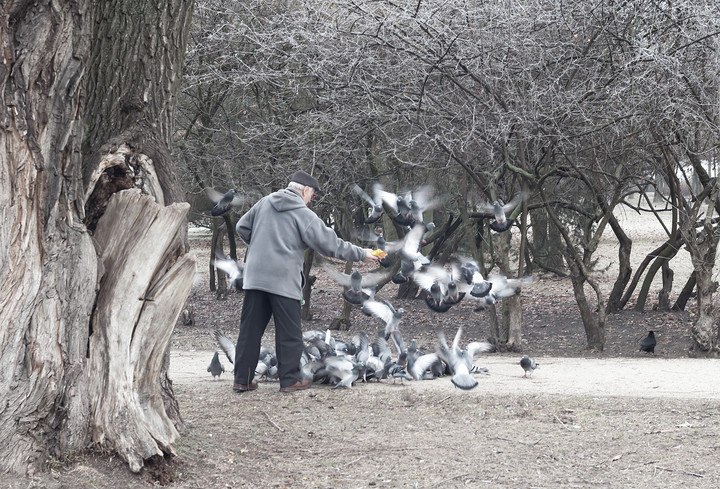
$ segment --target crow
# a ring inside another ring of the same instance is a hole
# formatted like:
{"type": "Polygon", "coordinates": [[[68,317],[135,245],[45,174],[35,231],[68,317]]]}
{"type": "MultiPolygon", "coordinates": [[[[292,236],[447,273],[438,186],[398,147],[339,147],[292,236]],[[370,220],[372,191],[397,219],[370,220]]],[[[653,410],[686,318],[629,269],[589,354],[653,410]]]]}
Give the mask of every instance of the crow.
{"type": "Polygon", "coordinates": [[[654,356],[654,351],[656,344],[656,340],[655,336],[654,331],[650,330],[648,333],[647,337],[643,339],[640,345],[639,351],[643,351],[648,353],[652,353],[654,356]]]}

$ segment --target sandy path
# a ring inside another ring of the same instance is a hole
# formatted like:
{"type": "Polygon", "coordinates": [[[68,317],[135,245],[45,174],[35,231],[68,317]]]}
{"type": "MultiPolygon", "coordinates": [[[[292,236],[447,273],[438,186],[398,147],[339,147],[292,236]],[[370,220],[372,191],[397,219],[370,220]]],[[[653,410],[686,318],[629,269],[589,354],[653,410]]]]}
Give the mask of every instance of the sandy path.
{"type": "MultiPolygon", "coordinates": [[[[697,399],[720,399],[720,360],[704,359],[620,358],[605,359],[541,357],[535,359],[540,365],[532,379],[523,379],[518,355],[498,355],[494,354],[476,359],[476,364],[488,368],[490,372],[489,376],[476,375],[479,386],[468,393],[475,394],[511,394],[614,397],[697,399]]],[[[206,370],[212,356],[213,351],[173,351],[171,355],[170,376],[176,384],[189,384],[212,381],[206,370]]],[[[396,389],[403,388],[430,391],[460,392],[453,387],[448,377],[430,381],[406,382],[404,388],[397,385],[372,383],[357,387],[376,389],[396,389]]],[[[277,382],[262,383],[260,389],[277,389],[277,382]]],[[[232,377],[227,373],[222,375],[222,381],[229,383],[232,377]]],[[[223,363],[228,371],[231,365],[223,358],[223,363]]]]}

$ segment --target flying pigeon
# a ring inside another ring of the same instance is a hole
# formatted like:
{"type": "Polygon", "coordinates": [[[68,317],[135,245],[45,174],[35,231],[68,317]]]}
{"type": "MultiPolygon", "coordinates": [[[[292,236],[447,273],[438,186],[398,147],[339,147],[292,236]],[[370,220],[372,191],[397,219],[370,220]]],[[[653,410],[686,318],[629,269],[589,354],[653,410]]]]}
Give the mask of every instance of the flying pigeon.
{"type": "Polygon", "coordinates": [[[438,335],[440,342],[436,347],[438,357],[446,363],[452,375],[451,382],[457,387],[464,390],[470,390],[477,386],[478,382],[470,375],[470,369],[464,358],[460,356],[459,340],[462,332],[462,328],[458,328],[452,347],[448,347],[443,331],[439,331],[438,335]]]}
{"type": "Polygon", "coordinates": [[[218,253],[215,260],[213,261],[213,265],[218,269],[224,272],[228,275],[228,286],[227,284],[228,291],[233,285],[239,293],[241,292],[243,287],[243,279],[244,265],[239,264],[238,262],[218,253]]]}
{"type": "Polygon", "coordinates": [[[458,286],[451,273],[447,272],[443,267],[437,266],[423,266],[413,274],[412,278],[418,286],[428,291],[431,294],[425,299],[426,303],[431,310],[442,313],[448,311],[452,305],[457,304],[463,298],[465,294],[460,292],[458,286]]]}
{"type": "Polygon", "coordinates": [[[482,369],[474,365],[474,359],[481,353],[487,352],[493,350],[493,345],[488,342],[482,341],[484,342],[475,341],[468,343],[464,349],[461,349],[459,344],[463,329],[459,327],[453,342],[452,348],[460,359],[464,361],[470,373],[480,373],[487,374],[487,369],[482,369]]]}
{"type": "Polygon", "coordinates": [[[402,259],[413,264],[413,268],[416,269],[423,265],[429,265],[431,261],[420,252],[421,241],[426,229],[425,225],[420,225],[412,228],[405,236],[402,241],[395,242],[393,245],[387,244],[385,249],[389,253],[398,253],[402,259]]]}
{"type": "Polygon", "coordinates": [[[368,289],[375,286],[387,278],[388,274],[375,273],[367,274],[363,276],[357,268],[349,275],[338,271],[331,268],[327,268],[328,275],[341,285],[348,289],[341,295],[349,302],[353,304],[359,305],[370,299],[374,296],[374,291],[368,289]]]}
{"type": "Polygon", "coordinates": [[[385,338],[387,339],[391,336],[393,331],[397,330],[404,311],[402,307],[396,310],[388,301],[366,301],[363,305],[363,309],[379,319],[385,323],[384,334],[385,338]]]}
{"type": "Polygon", "coordinates": [[[521,192],[508,203],[503,205],[502,201],[496,200],[491,204],[486,202],[482,204],[480,210],[485,213],[492,213],[494,217],[495,221],[490,223],[491,229],[497,232],[503,232],[508,230],[512,224],[512,220],[507,219],[507,214],[511,214],[514,209],[523,201],[527,198],[527,193],[521,192]]]}
{"type": "Polygon", "coordinates": [[[240,206],[245,200],[242,196],[235,194],[235,190],[233,189],[228,190],[224,195],[209,187],[208,186],[205,190],[210,200],[216,203],[216,204],[211,211],[211,215],[214,217],[222,216],[234,207],[240,206]]]}
{"type": "Polygon", "coordinates": [[[478,263],[474,260],[466,258],[454,258],[451,262],[452,274],[456,281],[459,293],[468,293],[473,297],[478,298],[486,296],[492,288],[493,284],[482,277],[478,263]]]}
{"type": "Polygon", "coordinates": [[[364,221],[369,224],[377,222],[383,216],[383,201],[379,191],[382,191],[382,185],[376,182],[373,186],[374,199],[364,191],[357,184],[353,184],[352,190],[370,205],[368,217],[364,221]]]}
{"type": "Polygon", "coordinates": [[[647,353],[652,353],[654,356],[654,351],[656,344],[656,340],[655,336],[654,331],[650,330],[645,338],[641,342],[639,351],[643,351],[647,353]]]}
{"type": "Polygon", "coordinates": [[[520,366],[524,369],[524,373],[523,377],[527,377],[528,371],[532,377],[534,371],[539,365],[532,359],[527,356],[529,355],[524,355],[520,361],[520,366]]]}
{"type": "Polygon", "coordinates": [[[211,373],[214,380],[220,378],[221,373],[225,373],[225,368],[221,363],[219,359],[219,351],[216,350],[210,363],[207,369],[207,371],[211,373]]]}

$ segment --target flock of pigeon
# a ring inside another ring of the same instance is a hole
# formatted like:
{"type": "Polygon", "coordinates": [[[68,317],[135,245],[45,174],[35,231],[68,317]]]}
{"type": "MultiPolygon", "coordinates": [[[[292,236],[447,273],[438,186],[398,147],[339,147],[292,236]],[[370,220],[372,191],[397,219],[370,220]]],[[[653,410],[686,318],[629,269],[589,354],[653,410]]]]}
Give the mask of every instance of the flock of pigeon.
{"type": "MultiPolygon", "coordinates": [[[[433,189],[428,186],[398,195],[385,190],[380,183],[372,185],[372,197],[355,184],[352,191],[370,205],[364,224],[373,226],[387,209],[393,211],[393,221],[406,229],[405,237],[397,241],[387,242],[380,228],[370,231],[364,225],[357,234],[361,241],[370,242],[385,255],[379,263],[388,268],[392,263],[390,256],[399,256],[399,271],[390,278],[388,273],[377,272],[363,275],[358,268],[349,275],[327,267],[327,274],[344,288],[342,295],[349,303],[360,306],[363,313],[381,320],[383,326],[372,341],[367,333],[361,332],[347,342],[333,337],[329,331],[314,330],[303,333],[306,344],[301,360],[303,378],[322,383],[332,383],[336,387],[351,387],[354,382],[375,379],[423,380],[449,375],[453,384],[460,389],[470,390],[479,384],[471,374],[488,374],[488,370],[474,365],[476,356],[493,348],[488,342],[471,342],[461,348],[462,327],[458,328],[452,344],[448,345],[443,332],[439,332],[434,351],[426,352],[416,346],[414,339],[406,349],[399,326],[403,313],[403,308],[395,308],[388,300],[375,300],[377,286],[390,280],[399,285],[412,280],[420,288],[427,291],[425,301],[428,308],[437,313],[444,313],[467,297],[476,302],[476,310],[482,310],[499,300],[513,295],[525,285],[534,282],[534,277],[511,279],[498,274],[485,278],[475,260],[454,256],[446,263],[432,263],[421,251],[425,235],[435,226],[424,221],[424,213],[438,206],[441,201],[433,198],[433,189]]],[[[499,201],[482,205],[482,211],[494,217],[489,227],[497,232],[506,232],[513,223],[507,216],[527,197],[521,193],[506,205],[499,201]]],[[[228,285],[242,291],[242,267],[234,260],[218,254],[213,264],[229,276],[228,285]]],[[[256,371],[256,378],[277,378],[277,359],[272,348],[263,345],[256,371]]],[[[209,194],[216,204],[211,213],[214,217],[222,215],[242,201],[231,189],[224,196],[209,194]]],[[[232,364],[236,345],[221,333],[215,332],[216,340],[232,364]]],[[[539,365],[525,354],[519,362],[524,372],[523,377],[530,376],[539,365]]],[[[207,371],[216,378],[224,371],[217,350],[207,371]]],[[[654,352],[654,336],[652,347],[643,344],[642,350],[654,352]]]]}
{"type": "MultiPolygon", "coordinates": [[[[330,331],[311,330],[303,333],[306,346],[301,357],[301,371],[304,379],[323,384],[333,384],[335,388],[344,387],[349,388],[357,381],[367,382],[373,380],[391,379],[395,382],[427,380],[449,375],[453,385],[464,390],[470,390],[479,384],[472,374],[488,374],[488,370],[474,364],[475,358],[481,353],[492,350],[491,343],[474,341],[461,346],[462,328],[458,328],[452,344],[448,345],[443,333],[438,333],[438,341],[433,352],[426,352],[416,346],[414,339],[407,348],[400,332],[397,328],[387,335],[381,330],[371,342],[367,333],[361,331],[348,342],[333,337],[330,331]]],[[[263,345],[255,374],[256,378],[268,380],[277,379],[277,359],[271,347],[263,345]]],[[[215,337],[230,362],[234,361],[235,346],[231,340],[216,330],[215,337]]],[[[217,379],[225,370],[216,350],[208,370],[217,379]]],[[[524,356],[520,363],[526,373],[534,371],[536,363],[524,356]]]]}

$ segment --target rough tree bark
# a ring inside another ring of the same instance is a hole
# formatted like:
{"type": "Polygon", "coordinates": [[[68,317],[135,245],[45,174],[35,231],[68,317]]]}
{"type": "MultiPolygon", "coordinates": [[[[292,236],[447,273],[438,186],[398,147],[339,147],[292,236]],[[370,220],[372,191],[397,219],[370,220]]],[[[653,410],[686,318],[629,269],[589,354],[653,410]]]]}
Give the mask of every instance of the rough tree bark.
{"type": "Polygon", "coordinates": [[[185,216],[189,208],[172,170],[169,148],[175,93],[179,83],[191,3],[187,0],[122,1],[116,2],[23,0],[1,3],[0,37],[4,63],[0,64],[0,91],[3,101],[0,142],[0,306],[0,396],[3,402],[0,412],[0,472],[32,473],[49,458],[96,444],[119,453],[135,472],[151,457],[172,454],[179,415],[167,374],[167,356],[170,334],[192,284],[194,263],[187,253],[185,216]]]}

